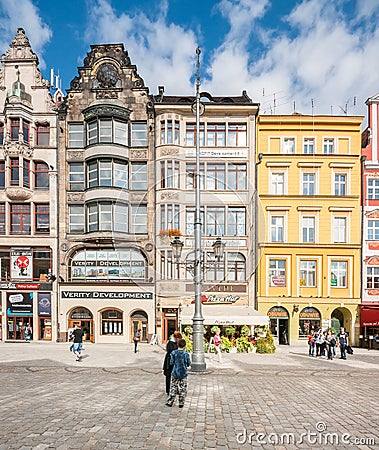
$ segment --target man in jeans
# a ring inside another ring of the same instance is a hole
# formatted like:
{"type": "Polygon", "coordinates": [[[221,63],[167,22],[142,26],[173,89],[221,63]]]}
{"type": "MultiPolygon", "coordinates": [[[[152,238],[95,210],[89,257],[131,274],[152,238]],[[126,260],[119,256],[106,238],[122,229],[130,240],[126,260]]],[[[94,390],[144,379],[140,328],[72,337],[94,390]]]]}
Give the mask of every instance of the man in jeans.
{"type": "Polygon", "coordinates": [[[79,362],[81,357],[81,352],[83,344],[83,335],[84,333],[79,324],[77,324],[72,334],[73,336],[73,352],[76,357],[76,361],[79,362]]]}
{"type": "Polygon", "coordinates": [[[340,359],[346,359],[346,348],[348,345],[348,334],[349,333],[345,332],[344,327],[342,327],[340,328],[340,332],[338,335],[338,340],[341,354],[340,359]]]}

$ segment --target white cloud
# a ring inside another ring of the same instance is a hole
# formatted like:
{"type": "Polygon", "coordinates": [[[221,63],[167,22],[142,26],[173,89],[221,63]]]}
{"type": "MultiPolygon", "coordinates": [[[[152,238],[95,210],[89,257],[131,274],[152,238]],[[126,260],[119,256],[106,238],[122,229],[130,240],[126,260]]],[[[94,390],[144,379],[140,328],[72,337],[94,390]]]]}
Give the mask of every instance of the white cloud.
{"type": "Polygon", "coordinates": [[[14,1],[4,0],[0,0],[0,48],[3,54],[7,49],[19,27],[24,28],[34,52],[38,54],[41,68],[45,69],[45,63],[42,57],[45,45],[49,42],[52,36],[52,32],[46,23],[44,23],[37,8],[31,0],[20,0],[14,1]]]}
{"type": "Polygon", "coordinates": [[[196,56],[195,52],[197,44],[194,31],[184,28],[173,23],[167,23],[167,2],[162,2],[158,15],[154,19],[150,19],[145,13],[140,12],[133,15],[123,14],[118,15],[107,0],[103,0],[89,1],[90,18],[86,33],[86,39],[92,43],[123,42],[133,64],[137,64],[139,74],[144,79],[145,83],[153,92],[157,92],[157,85],[165,85],[166,94],[187,94],[192,92],[193,88],[190,80],[193,73],[196,56]]]}

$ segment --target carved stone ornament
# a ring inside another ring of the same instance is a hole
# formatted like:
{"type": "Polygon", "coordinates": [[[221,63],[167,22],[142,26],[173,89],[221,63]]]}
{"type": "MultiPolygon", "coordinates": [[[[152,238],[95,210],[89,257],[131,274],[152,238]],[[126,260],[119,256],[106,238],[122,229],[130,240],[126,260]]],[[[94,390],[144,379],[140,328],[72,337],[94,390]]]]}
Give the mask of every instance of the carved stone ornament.
{"type": "Polygon", "coordinates": [[[32,191],[22,187],[9,187],[5,189],[6,196],[7,196],[9,200],[14,201],[24,201],[30,199],[32,195],[32,191]]]}
{"type": "Polygon", "coordinates": [[[5,55],[3,55],[2,60],[10,61],[11,60],[27,59],[36,61],[38,65],[38,58],[31,48],[29,41],[27,37],[23,28],[18,28],[18,32],[14,37],[5,55]]]}
{"type": "Polygon", "coordinates": [[[130,154],[131,159],[142,159],[146,160],[147,158],[147,150],[132,150],[131,149],[130,154]]]}
{"type": "Polygon", "coordinates": [[[165,200],[170,199],[178,200],[179,198],[179,193],[174,191],[169,191],[165,192],[162,192],[161,195],[161,200],[165,200]]]}
{"type": "Polygon", "coordinates": [[[67,201],[70,202],[84,202],[84,193],[82,192],[68,192],[67,195],[67,201]]]}
{"type": "Polygon", "coordinates": [[[116,68],[113,64],[105,63],[100,66],[96,74],[96,78],[98,82],[100,87],[105,88],[110,88],[115,87],[119,79],[118,73],[116,68]]]}
{"type": "Polygon", "coordinates": [[[68,244],[65,242],[64,241],[61,245],[61,251],[66,252],[67,252],[68,248],[68,244]]]}
{"type": "Polygon", "coordinates": [[[127,120],[129,119],[131,111],[130,109],[121,107],[117,105],[102,104],[104,105],[96,105],[90,106],[86,108],[82,111],[84,116],[85,120],[88,121],[94,118],[101,117],[118,117],[127,120]]]}
{"type": "Polygon", "coordinates": [[[34,149],[27,144],[22,142],[14,141],[10,141],[12,142],[7,142],[4,146],[4,156],[15,156],[24,155],[28,157],[32,157],[34,152],[34,149]]]}
{"type": "Polygon", "coordinates": [[[124,49],[123,44],[107,44],[103,45],[91,45],[91,51],[87,53],[87,55],[84,60],[84,67],[92,67],[97,60],[105,57],[114,59],[120,62],[122,66],[130,66],[131,62],[127,52],[124,49]]]}
{"type": "Polygon", "coordinates": [[[68,149],[67,154],[67,160],[70,161],[84,161],[84,151],[79,151],[77,150],[73,151],[69,151],[68,149]]]}
{"type": "Polygon", "coordinates": [[[117,99],[118,97],[118,92],[116,91],[112,91],[106,90],[108,91],[96,91],[96,99],[117,99]]]}
{"type": "Polygon", "coordinates": [[[77,76],[71,81],[70,85],[70,89],[73,90],[80,90],[80,78],[81,77],[77,76]]]}
{"type": "Polygon", "coordinates": [[[161,156],[176,155],[180,154],[179,153],[179,149],[176,147],[164,147],[166,148],[162,148],[160,152],[161,156]]]}
{"type": "Polygon", "coordinates": [[[145,246],[145,250],[148,252],[151,252],[152,251],[154,247],[153,248],[153,244],[149,243],[148,242],[145,246]]]}
{"type": "Polygon", "coordinates": [[[48,88],[50,86],[50,82],[42,77],[42,75],[38,67],[36,67],[34,73],[34,80],[35,86],[40,87],[44,87],[48,88]]]}

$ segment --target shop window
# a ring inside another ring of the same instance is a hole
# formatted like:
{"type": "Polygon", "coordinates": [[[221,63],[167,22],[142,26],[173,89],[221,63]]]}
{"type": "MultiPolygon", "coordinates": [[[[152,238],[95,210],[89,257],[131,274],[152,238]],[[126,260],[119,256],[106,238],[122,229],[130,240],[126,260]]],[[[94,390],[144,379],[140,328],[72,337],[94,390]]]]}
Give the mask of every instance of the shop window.
{"type": "Polygon", "coordinates": [[[116,310],[106,310],[101,313],[101,335],[123,335],[123,312],[116,310]]]}
{"type": "Polygon", "coordinates": [[[39,146],[48,147],[50,143],[50,128],[49,124],[37,124],[36,127],[36,145],[39,146]]]}
{"type": "Polygon", "coordinates": [[[33,250],[33,280],[40,280],[42,274],[43,278],[51,271],[52,265],[52,254],[50,249],[37,248],[33,250]]]}
{"type": "Polygon", "coordinates": [[[321,329],[321,314],[316,308],[312,307],[306,307],[300,311],[299,316],[299,338],[305,338],[309,335],[312,330],[315,331],[321,329]]]}

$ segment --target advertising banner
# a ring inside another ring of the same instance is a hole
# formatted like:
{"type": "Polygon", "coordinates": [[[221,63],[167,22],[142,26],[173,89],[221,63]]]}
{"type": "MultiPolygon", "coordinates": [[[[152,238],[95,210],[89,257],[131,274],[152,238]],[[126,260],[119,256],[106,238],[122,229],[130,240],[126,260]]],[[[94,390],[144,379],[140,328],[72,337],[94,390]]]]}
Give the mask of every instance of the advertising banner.
{"type": "Polygon", "coordinates": [[[17,249],[13,249],[15,250],[11,250],[11,276],[12,280],[33,280],[33,259],[31,250],[17,249]]]}
{"type": "Polygon", "coordinates": [[[19,293],[15,294],[11,293],[7,293],[7,316],[33,316],[33,293],[19,293]]]}
{"type": "Polygon", "coordinates": [[[43,317],[50,317],[51,315],[51,293],[38,293],[38,316],[43,317]]]}

